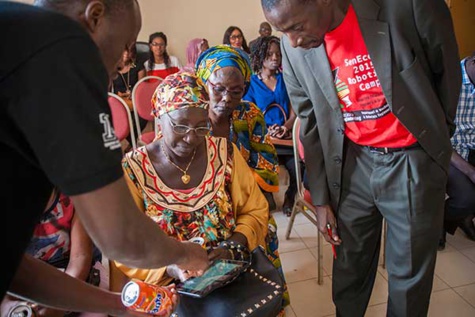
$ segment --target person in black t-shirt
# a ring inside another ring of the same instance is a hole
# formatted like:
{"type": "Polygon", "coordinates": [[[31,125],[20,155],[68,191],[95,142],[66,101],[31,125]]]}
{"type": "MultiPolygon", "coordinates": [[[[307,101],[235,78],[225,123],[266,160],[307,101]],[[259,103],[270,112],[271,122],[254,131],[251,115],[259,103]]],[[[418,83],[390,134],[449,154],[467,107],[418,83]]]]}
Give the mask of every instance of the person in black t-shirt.
{"type": "Polygon", "coordinates": [[[0,163],[4,170],[0,182],[1,188],[2,213],[6,218],[1,235],[2,241],[6,241],[2,250],[4,268],[0,280],[0,297],[7,291],[43,305],[70,311],[90,311],[124,316],[135,315],[120,304],[120,296],[79,281],[38,260],[24,254],[36,224],[43,211],[54,185],[70,197],[86,230],[106,258],[117,260],[132,266],[153,268],[176,263],[184,269],[203,270],[208,266],[207,252],[196,244],[179,242],[166,236],[152,221],[137,209],[124,180],[121,165],[121,148],[111,126],[111,115],[107,100],[107,88],[110,76],[116,70],[123,50],[134,43],[141,26],[140,10],[136,0],[37,0],[35,4],[53,10],[49,11],[34,6],[8,1],[0,2],[0,101],[0,163]]]}
{"type": "Polygon", "coordinates": [[[129,49],[124,50],[122,57],[121,63],[120,63],[117,71],[116,76],[112,83],[110,91],[118,95],[123,98],[127,99],[131,99],[131,94],[133,89],[135,85],[138,81],[138,73],[143,69],[143,65],[136,65],[136,47],[134,43],[129,49]]]}

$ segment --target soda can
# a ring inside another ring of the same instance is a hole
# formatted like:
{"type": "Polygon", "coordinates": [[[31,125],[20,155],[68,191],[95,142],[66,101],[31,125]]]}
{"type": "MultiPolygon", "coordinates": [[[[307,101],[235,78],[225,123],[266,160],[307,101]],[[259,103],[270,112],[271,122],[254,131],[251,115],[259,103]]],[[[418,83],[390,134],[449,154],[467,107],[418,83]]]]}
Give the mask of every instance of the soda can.
{"type": "Polygon", "coordinates": [[[9,311],[9,312],[7,316],[10,317],[35,317],[36,315],[32,307],[26,304],[19,304],[15,306],[9,311]]]}
{"type": "Polygon", "coordinates": [[[123,288],[121,296],[122,302],[125,306],[139,312],[142,312],[154,315],[159,314],[166,310],[173,305],[172,300],[172,295],[171,291],[164,287],[146,283],[138,280],[128,282],[123,288]]]}

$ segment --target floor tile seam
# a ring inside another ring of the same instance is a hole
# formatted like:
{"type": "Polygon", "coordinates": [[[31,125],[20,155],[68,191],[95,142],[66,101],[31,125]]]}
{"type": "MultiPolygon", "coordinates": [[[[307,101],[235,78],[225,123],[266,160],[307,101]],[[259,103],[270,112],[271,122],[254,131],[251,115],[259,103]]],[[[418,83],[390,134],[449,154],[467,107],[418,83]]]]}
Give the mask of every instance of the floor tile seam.
{"type": "MultiPolygon", "coordinates": [[[[463,286],[459,286],[457,287],[451,288],[458,296],[462,298],[462,300],[463,300],[473,308],[475,309],[475,305],[472,304],[461,295],[463,294],[461,294],[458,292],[457,292],[456,288],[460,287],[464,287],[463,286]]],[[[473,284],[469,284],[467,285],[471,285],[473,284]]],[[[467,286],[466,284],[465,286],[467,286]]]]}

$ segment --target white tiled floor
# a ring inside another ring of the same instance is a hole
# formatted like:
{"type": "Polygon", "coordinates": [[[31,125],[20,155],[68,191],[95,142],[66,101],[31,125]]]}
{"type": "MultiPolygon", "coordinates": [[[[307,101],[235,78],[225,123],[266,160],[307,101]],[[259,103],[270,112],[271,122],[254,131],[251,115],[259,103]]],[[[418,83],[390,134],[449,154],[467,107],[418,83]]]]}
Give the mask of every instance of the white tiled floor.
{"type": "MultiPolygon", "coordinates": [[[[279,247],[282,263],[289,289],[291,304],[287,309],[287,317],[306,317],[335,316],[334,306],[332,302],[331,295],[332,256],[330,245],[324,241],[323,254],[323,268],[324,274],[323,285],[317,285],[317,232],[315,227],[301,214],[297,216],[289,240],[285,240],[285,234],[288,223],[288,219],[279,209],[273,213],[278,225],[279,247]]],[[[453,236],[447,234],[447,245],[445,250],[438,253],[434,283],[429,312],[429,317],[475,317],[475,242],[468,240],[460,230],[453,236]]],[[[386,306],[388,290],[386,269],[380,266],[368,309],[365,317],[382,317],[386,315],[386,306]]],[[[284,167],[281,167],[281,178],[282,190],[275,196],[278,207],[282,205],[282,199],[288,179],[284,167]]]]}

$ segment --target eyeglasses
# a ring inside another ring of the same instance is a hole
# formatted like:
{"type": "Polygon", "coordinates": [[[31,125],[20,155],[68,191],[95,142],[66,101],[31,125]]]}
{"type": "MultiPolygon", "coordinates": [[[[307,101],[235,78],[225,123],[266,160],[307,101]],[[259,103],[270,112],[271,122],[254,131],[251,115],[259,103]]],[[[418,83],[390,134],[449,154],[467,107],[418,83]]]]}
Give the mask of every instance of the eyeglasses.
{"type": "Polygon", "coordinates": [[[149,44],[152,46],[157,47],[164,47],[167,45],[163,43],[159,43],[153,42],[149,44]]]}
{"type": "Polygon", "coordinates": [[[201,137],[204,136],[208,135],[210,131],[209,122],[207,127],[200,127],[194,128],[184,125],[179,125],[173,122],[171,118],[168,113],[166,113],[173,131],[175,133],[179,135],[184,135],[190,133],[190,131],[194,131],[196,135],[201,137]]]}
{"type": "Polygon", "coordinates": [[[241,39],[244,37],[241,35],[231,35],[230,38],[232,40],[241,39]]]}
{"type": "Polygon", "coordinates": [[[213,91],[216,95],[223,96],[227,94],[229,94],[231,98],[236,99],[241,99],[243,95],[244,91],[244,88],[233,90],[229,90],[222,86],[217,86],[219,85],[213,84],[210,80],[206,81],[211,85],[213,91]]]}

